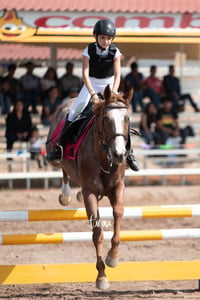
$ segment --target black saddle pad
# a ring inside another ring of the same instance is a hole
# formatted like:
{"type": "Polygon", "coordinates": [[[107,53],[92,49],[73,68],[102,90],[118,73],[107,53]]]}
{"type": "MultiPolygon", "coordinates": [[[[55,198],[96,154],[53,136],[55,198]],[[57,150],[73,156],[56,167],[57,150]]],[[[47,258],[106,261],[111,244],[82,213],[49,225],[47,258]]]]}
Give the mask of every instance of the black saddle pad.
{"type": "Polygon", "coordinates": [[[66,136],[66,141],[71,141],[69,142],[73,143],[80,137],[87,125],[94,115],[93,112],[89,112],[91,113],[87,115],[82,115],[77,119],[72,122],[68,127],[65,134],[66,136]]]}

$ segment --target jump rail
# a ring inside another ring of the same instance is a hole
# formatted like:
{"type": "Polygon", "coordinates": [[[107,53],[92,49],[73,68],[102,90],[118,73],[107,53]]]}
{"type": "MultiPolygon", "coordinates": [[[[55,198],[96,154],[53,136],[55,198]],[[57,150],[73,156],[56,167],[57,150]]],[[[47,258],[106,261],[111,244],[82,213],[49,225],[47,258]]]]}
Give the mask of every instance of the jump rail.
{"type": "MultiPolygon", "coordinates": [[[[22,265],[4,265],[0,266],[0,284],[4,285],[15,284],[35,284],[52,283],[93,282],[96,275],[95,263],[72,263],[70,264],[44,264],[22,265]]],[[[200,277],[200,261],[155,261],[151,262],[122,262],[115,268],[107,268],[106,271],[110,282],[135,281],[151,281],[174,280],[198,280],[200,277]]]]}
{"type": "MultiPolygon", "coordinates": [[[[80,282],[93,282],[96,275],[95,263],[75,263],[71,264],[49,264],[15,265],[0,265],[0,284],[4,285],[15,284],[30,284],[80,282]]],[[[109,281],[140,281],[183,280],[199,280],[200,276],[200,260],[192,261],[161,261],[139,262],[120,262],[117,268],[107,268],[107,273],[109,281]]],[[[92,241],[92,232],[68,232],[64,233],[11,235],[0,235],[0,245],[42,244],[61,243],[75,241],[92,241]]],[[[200,215],[200,205],[175,205],[144,207],[125,207],[125,215],[128,217],[142,218],[169,217],[191,217],[200,215]]],[[[200,238],[200,229],[196,228],[186,229],[149,230],[131,231],[122,231],[120,234],[121,241],[142,241],[172,239],[189,239],[200,238]]],[[[10,221],[14,219],[24,221],[48,220],[52,218],[61,220],[68,216],[69,220],[74,219],[81,220],[86,218],[84,208],[74,210],[48,210],[40,211],[36,210],[32,211],[19,211],[16,216],[16,211],[4,211],[0,212],[1,221],[10,221]]],[[[105,218],[112,216],[110,208],[100,208],[101,212],[105,218]]],[[[107,241],[114,234],[110,231],[105,231],[104,236],[107,241]]]]}
{"type": "MultiPolygon", "coordinates": [[[[76,209],[72,209],[52,210],[39,210],[17,211],[0,211],[0,222],[10,221],[52,221],[75,220],[87,220],[85,208],[80,208],[76,209]]],[[[200,216],[200,204],[192,204],[190,205],[175,205],[155,206],[133,207],[124,207],[124,218],[158,218],[191,217],[195,217],[200,216]]],[[[101,218],[108,219],[113,217],[112,207],[100,207],[99,210],[101,218]]]]}
{"type": "MultiPolygon", "coordinates": [[[[10,245],[43,244],[61,244],[67,242],[75,242],[92,241],[92,232],[66,232],[64,233],[47,233],[29,234],[7,235],[0,235],[0,245],[10,245]]],[[[193,239],[200,238],[200,228],[189,228],[187,229],[177,229],[155,230],[144,230],[120,231],[120,238],[121,242],[140,241],[164,240],[167,239],[193,239]]],[[[104,240],[110,240],[113,235],[113,231],[104,231],[104,240]]]]}

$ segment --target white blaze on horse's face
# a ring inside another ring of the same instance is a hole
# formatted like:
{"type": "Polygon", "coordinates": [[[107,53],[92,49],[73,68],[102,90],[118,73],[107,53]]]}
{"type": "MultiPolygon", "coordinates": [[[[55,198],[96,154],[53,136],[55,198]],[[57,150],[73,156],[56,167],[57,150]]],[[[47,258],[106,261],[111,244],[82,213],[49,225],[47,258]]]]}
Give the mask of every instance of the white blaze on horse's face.
{"type": "Polygon", "coordinates": [[[126,141],[127,131],[125,131],[125,126],[124,126],[126,114],[127,114],[127,109],[121,108],[123,109],[117,108],[115,109],[111,109],[109,112],[109,116],[112,120],[113,128],[115,132],[112,132],[114,138],[112,146],[112,151],[114,155],[114,158],[120,160],[121,162],[125,159],[126,153],[126,147],[127,139],[126,141]]]}

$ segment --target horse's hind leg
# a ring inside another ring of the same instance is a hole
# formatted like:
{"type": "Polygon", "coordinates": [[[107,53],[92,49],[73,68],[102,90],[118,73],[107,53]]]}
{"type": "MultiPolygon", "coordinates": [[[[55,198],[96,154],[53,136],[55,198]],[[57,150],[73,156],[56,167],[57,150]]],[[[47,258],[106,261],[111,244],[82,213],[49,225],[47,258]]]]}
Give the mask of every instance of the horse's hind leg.
{"type": "Polygon", "coordinates": [[[81,190],[77,192],[76,197],[77,201],[79,202],[83,202],[84,199],[83,198],[82,190],[81,190]]]}
{"type": "Polygon", "coordinates": [[[97,199],[95,195],[86,191],[83,191],[84,200],[88,218],[91,228],[93,232],[93,241],[96,251],[96,255],[97,259],[96,266],[98,273],[96,280],[96,286],[97,288],[102,290],[106,289],[110,286],[109,285],[105,272],[105,266],[102,256],[103,258],[103,231],[101,227],[100,218],[98,210],[98,203],[97,199]]]}
{"type": "Polygon", "coordinates": [[[69,183],[68,175],[64,172],[64,169],[63,171],[63,181],[62,185],[61,194],[59,196],[59,203],[63,206],[67,206],[71,201],[71,191],[69,183]]]}

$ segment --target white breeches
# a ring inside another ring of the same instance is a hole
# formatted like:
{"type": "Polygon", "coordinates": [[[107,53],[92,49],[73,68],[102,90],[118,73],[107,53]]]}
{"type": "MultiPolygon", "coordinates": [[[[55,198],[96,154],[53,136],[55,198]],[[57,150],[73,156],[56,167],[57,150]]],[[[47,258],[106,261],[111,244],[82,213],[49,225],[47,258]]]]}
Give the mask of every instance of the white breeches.
{"type": "MultiPolygon", "coordinates": [[[[88,90],[85,85],[84,85],[81,90],[69,113],[68,118],[69,121],[71,121],[75,119],[86,107],[88,104],[90,100],[91,96],[88,90]]],[[[108,85],[110,85],[111,90],[112,89],[114,81],[114,76],[111,77],[102,79],[99,79],[91,77],[90,78],[91,83],[94,90],[96,94],[100,93],[103,95],[105,87],[108,85]]]]}

